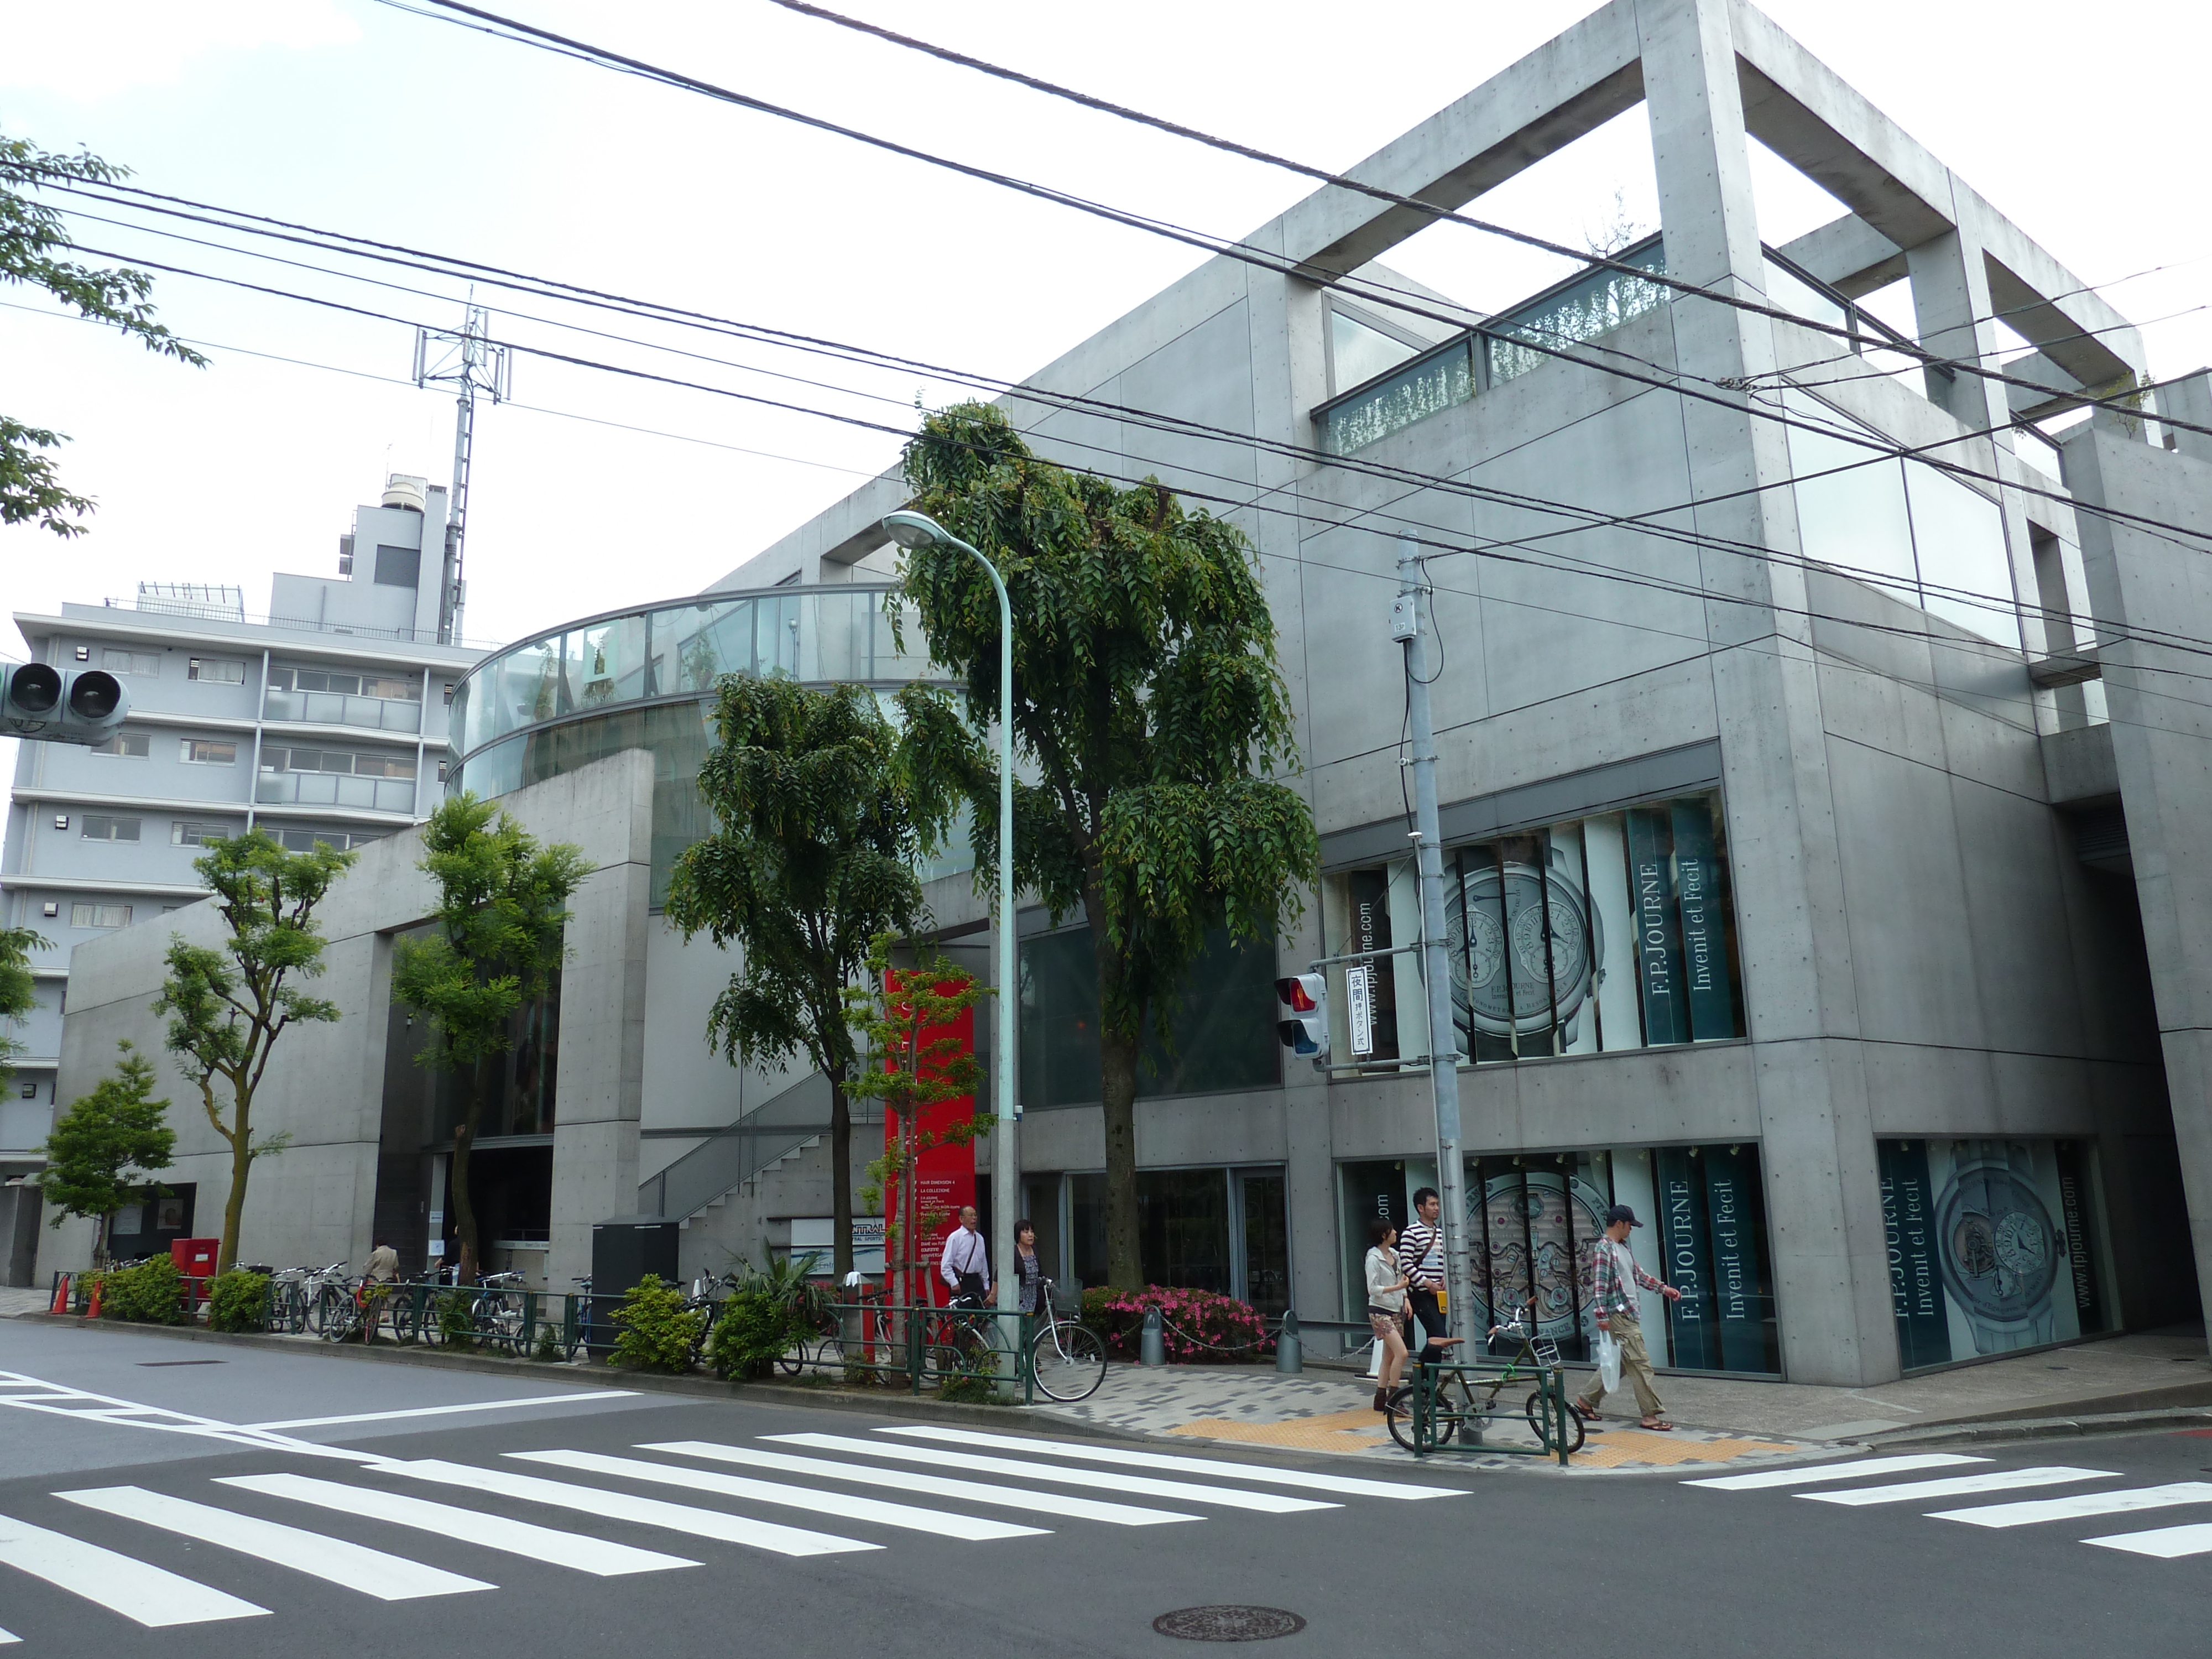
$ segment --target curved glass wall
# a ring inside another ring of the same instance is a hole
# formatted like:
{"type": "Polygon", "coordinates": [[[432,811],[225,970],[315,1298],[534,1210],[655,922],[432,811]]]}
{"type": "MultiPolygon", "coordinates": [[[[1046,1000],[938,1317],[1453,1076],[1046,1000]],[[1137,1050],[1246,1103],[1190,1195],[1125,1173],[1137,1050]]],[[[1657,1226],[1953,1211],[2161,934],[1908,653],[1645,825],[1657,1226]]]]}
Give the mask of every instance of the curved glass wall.
{"type": "MultiPolygon", "coordinates": [[[[451,715],[453,760],[447,771],[447,791],[493,798],[580,769],[623,750],[644,748],[654,759],[651,902],[662,904],[675,856],[709,832],[713,823],[697,789],[696,777],[713,741],[710,723],[713,689],[723,673],[783,676],[814,684],[862,684],[884,690],[931,677],[918,619],[904,618],[902,652],[884,609],[886,585],[839,584],[697,597],[574,623],[508,647],[474,665],[456,686],[451,715]]],[[[924,867],[925,879],[970,866],[964,839],[924,867]]]]}

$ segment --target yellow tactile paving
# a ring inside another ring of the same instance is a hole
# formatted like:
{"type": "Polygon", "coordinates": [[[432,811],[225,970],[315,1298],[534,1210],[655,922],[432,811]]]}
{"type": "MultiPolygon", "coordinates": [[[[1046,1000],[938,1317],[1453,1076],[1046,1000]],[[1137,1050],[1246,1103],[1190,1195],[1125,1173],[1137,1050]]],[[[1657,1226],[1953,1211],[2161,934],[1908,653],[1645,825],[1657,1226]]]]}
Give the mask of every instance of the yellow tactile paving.
{"type": "Polygon", "coordinates": [[[1168,1431],[1175,1435],[1316,1450],[1361,1450],[1389,1437],[1382,1418],[1370,1407],[1335,1413],[1295,1418],[1270,1424],[1219,1419],[1200,1419],[1171,1427],[1168,1431]]]}
{"type": "Polygon", "coordinates": [[[1649,1432],[1638,1430],[1608,1430],[1601,1436],[1589,1436],[1583,1449],[1572,1456],[1573,1465],[1608,1468],[1638,1465],[1668,1466],[1697,1462],[1725,1462],[1743,1455],[1785,1453],[1802,1449],[1794,1444],[1726,1437],[1702,1440],[1675,1433],[1649,1432]]]}

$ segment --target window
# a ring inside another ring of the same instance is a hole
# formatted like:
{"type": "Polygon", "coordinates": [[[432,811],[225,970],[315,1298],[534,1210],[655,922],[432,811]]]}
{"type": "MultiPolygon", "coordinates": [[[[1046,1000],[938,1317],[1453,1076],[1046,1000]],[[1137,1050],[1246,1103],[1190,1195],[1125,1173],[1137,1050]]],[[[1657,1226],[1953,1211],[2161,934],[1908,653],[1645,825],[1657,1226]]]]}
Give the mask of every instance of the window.
{"type": "MultiPolygon", "coordinates": [[[[1447,930],[1450,951],[1455,1048],[1478,1063],[1741,1037],[1741,1002],[1721,802],[1711,793],[1650,803],[1445,850],[1447,930]]],[[[1345,1012],[1333,1014],[1333,1065],[1384,1068],[1427,1051],[1426,997],[1413,957],[1395,954],[1331,976],[1345,1012]]],[[[1329,875],[1323,883],[1324,929],[1332,952],[1382,951],[1419,936],[1419,908],[1411,859],[1329,875]]]]}
{"type": "Polygon", "coordinates": [[[149,754],[149,734],[139,732],[120,732],[100,744],[88,746],[91,754],[130,757],[148,757],[149,754]]]}
{"type": "Polygon", "coordinates": [[[443,687],[443,703],[447,706],[450,706],[453,700],[456,688],[454,683],[444,683],[443,687]]]}
{"type": "Polygon", "coordinates": [[[71,924],[73,927],[110,929],[128,927],[131,922],[132,907],[127,904],[110,903],[77,902],[71,905],[71,924]]]}
{"type": "Polygon", "coordinates": [[[245,665],[241,660],[191,658],[188,661],[187,680],[216,684],[244,684],[245,665]]]}
{"type": "Polygon", "coordinates": [[[261,768],[263,771],[336,773],[378,777],[412,779],[416,774],[413,757],[408,755],[264,745],[261,768]]]}
{"type": "Polygon", "coordinates": [[[81,835],[86,840],[137,842],[140,840],[142,819],[103,814],[88,813],[82,816],[81,835]]]}
{"type": "Polygon", "coordinates": [[[1332,391],[1347,392],[1383,374],[1424,349],[1332,306],[1329,313],[1329,343],[1332,391]]]}
{"type": "Polygon", "coordinates": [[[269,827],[266,831],[288,851],[295,853],[308,852],[319,842],[339,852],[359,848],[381,838],[379,835],[320,829],[299,829],[269,827]]]}
{"type": "Polygon", "coordinates": [[[416,765],[412,757],[390,754],[363,753],[354,756],[352,771],[357,775],[411,779],[416,775],[416,765]]]}
{"type": "Polygon", "coordinates": [[[161,671],[161,658],[159,654],[110,647],[103,650],[101,666],[111,673],[157,678],[161,671]]]}
{"type": "Polygon", "coordinates": [[[236,832],[230,824],[179,820],[172,823],[171,844],[180,846],[203,847],[228,838],[236,832]]]}
{"type": "Polygon", "coordinates": [[[234,765],[237,758],[237,744],[234,741],[185,738],[179,741],[179,761],[184,763],[214,765],[234,765]]]}
{"type": "Polygon", "coordinates": [[[306,692],[331,692],[400,701],[420,702],[422,691],[421,683],[414,678],[386,675],[368,675],[330,670],[281,666],[271,668],[270,683],[272,690],[306,692]]]}
{"type": "Polygon", "coordinates": [[[375,583],[413,588],[419,585],[421,553],[419,550],[380,544],[375,550],[375,562],[373,579],[375,583]]]}

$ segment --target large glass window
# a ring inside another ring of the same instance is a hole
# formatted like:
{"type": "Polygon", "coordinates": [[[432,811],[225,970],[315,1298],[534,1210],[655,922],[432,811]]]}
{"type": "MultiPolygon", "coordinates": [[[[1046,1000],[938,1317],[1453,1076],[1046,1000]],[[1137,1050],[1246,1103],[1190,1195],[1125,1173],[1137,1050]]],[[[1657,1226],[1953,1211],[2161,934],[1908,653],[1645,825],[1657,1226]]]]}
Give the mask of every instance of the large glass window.
{"type": "Polygon", "coordinates": [[[1902,1366],[1908,1370],[2068,1340],[2113,1328],[2112,1303],[2102,1267],[2092,1149],[2084,1142],[2059,1139],[1883,1139],[1878,1142],[1878,1168],[1891,1267],[1893,1302],[1902,1366]]]}
{"type": "MultiPolygon", "coordinates": [[[[2021,644],[2015,592],[2002,513],[1994,500],[1927,462],[1879,455],[1863,443],[1793,425],[1789,433],[1802,549],[1808,558],[1835,568],[1978,635],[2018,651],[2021,644]]],[[[1841,429],[1850,424],[1838,411],[1793,391],[1784,398],[1792,416],[1841,429]]]]}
{"type": "MultiPolygon", "coordinates": [[[[1233,939],[1224,928],[1215,930],[1166,1014],[1164,1041],[1158,1018],[1149,1022],[1138,1069],[1137,1091],[1139,1097],[1268,1087],[1280,1080],[1279,1048],[1273,1029],[1274,953],[1271,945],[1233,939]]],[[[1019,951],[1021,1097],[1025,1110],[1086,1104],[1101,1099],[1097,968],[1090,930],[1080,928],[1024,939],[1019,951]]]]}
{"type": "MultiPolygon", "coordinates": [[[[1479,1063],[1741,1037],[1744,1033],[1720,798],[1709,793],[1653,803],[1447,850],[1447,933],[1457,1052],[1479,1063]]],[[[1391,1068],[1428,1050],[1420,959],[1408,952],[1351,967],[1332,1006],[1334,1064],[1355,1068],[1391,1068]]],[[[1324,881],[1324,923],[1333,954],[1382,950],[1419,938],[1418,897],[1411,860],[1335,873],[1324,881]]]]}
{"type": "Polygon", "coordinates": [[[1330,309],[1330,347],[1332,391],[1347,392],[1383,374],[1423,349],[1332,306],[1330,309]]]}
{"type": "MultiPolygon", "coordinates": [[[[1141,1270],[1146,1284],[1215,1291],[1246,1301],[1264,1315],[1278,1316],[1291,1304],[1290,1263],[1285,1179],[1280,1168],[1248,1170],[1215,1167],[1138,1170],[1136,1176],[1141,1270]]],[[[1039,1249],[1066,1262],[1073,1280],[1090,1286],[1106,1283],[1105,1176],[1088,1172],[1065,1176],[1066,1202],[1060,1200],[1062,1176],[1029,1177],[1026,1183],[1028,1213],[1038,1227],[1039,1249]]]]}

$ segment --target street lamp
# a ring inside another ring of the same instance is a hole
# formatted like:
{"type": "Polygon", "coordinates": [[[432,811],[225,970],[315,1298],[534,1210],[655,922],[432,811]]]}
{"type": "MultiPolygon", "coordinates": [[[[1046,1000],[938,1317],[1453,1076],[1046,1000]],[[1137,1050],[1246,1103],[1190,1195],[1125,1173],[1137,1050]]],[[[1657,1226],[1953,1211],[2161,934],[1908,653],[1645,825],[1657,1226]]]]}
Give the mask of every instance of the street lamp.
{"type": "Polygon", "coordinates": [[[1012,666],[1011,605],[1005,583],[989,560],[976,548],[956,537],[925,514],[900,510],[884,517],[882,526],[901,547],[915,551],[939,544],[969,553],[982,566],[996,592],[1001,619],[999,736],[1000,804],[997,1000],[993,1181],[994,1214],[994,1273],[1000,1312],[1014,1312],[1019,1305],[1012,1225],[1020,1211],[1014,1134],[1015,1097],[1014,1000],[1017,994],[1013,861],[1012,666]]]}

